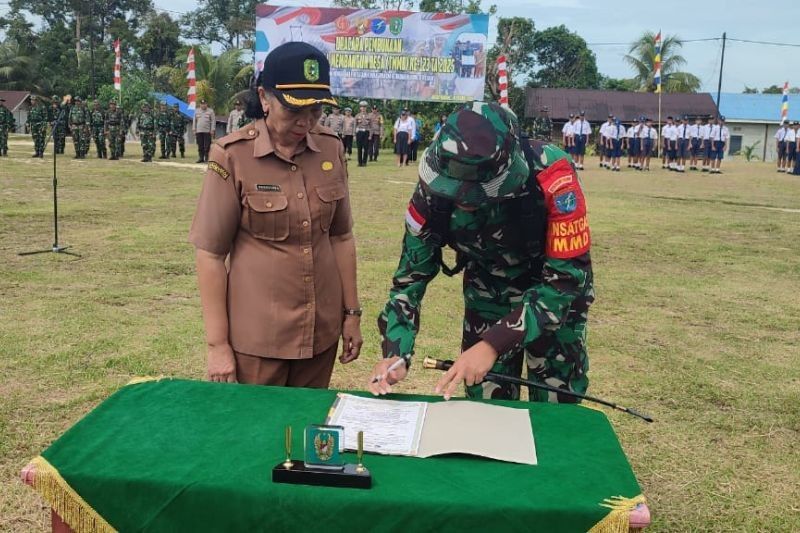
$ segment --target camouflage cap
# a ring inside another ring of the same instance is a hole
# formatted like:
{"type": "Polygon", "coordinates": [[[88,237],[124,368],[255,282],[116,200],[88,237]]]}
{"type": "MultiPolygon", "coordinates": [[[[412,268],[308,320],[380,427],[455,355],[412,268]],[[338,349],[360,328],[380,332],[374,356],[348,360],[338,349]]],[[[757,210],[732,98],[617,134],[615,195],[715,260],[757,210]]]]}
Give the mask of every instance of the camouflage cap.
{"type": "Polygon", "coordinates": [[[497,201],[514,197],[522,189],[528,178],[529,172],[527,163],[518,141],[518,125],[516,117],[512,112],[494,103],[474,102],[449,116],[430,146],[426,149],[419,167],[419,178],[434,194],[451,199],[457,203],[466,206],[479,206],[488,201],[497,201]]]}

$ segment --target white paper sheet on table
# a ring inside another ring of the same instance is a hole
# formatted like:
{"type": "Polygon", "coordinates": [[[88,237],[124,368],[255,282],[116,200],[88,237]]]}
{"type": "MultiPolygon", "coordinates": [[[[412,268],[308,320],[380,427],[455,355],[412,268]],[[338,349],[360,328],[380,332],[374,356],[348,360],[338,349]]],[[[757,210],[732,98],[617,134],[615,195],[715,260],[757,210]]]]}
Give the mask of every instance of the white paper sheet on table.
{"type": "Polygon", "coordinates": [[[339,393],[325,423],[345,427],[345,447],[354,450],[358,431],[364,431],[364,451],[373,453],[427,457],[451,453],[465,453],[510,462],[532,465],[538,464],[529,411],[464,400],[431,403],[367,398],[339,393]]]}

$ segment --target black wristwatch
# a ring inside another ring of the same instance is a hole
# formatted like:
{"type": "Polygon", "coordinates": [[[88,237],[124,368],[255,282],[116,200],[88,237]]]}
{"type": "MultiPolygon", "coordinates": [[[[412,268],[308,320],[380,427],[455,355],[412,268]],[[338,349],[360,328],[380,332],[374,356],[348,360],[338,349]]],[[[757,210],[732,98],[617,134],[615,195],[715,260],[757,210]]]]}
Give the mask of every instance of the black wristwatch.
{"type": "Polygon", "coordinates": [[[361,317],[363,313],[363,309],[359,307],[360,308],[344,308],[344,314],[347,316],[356,316],[361,317]]]}

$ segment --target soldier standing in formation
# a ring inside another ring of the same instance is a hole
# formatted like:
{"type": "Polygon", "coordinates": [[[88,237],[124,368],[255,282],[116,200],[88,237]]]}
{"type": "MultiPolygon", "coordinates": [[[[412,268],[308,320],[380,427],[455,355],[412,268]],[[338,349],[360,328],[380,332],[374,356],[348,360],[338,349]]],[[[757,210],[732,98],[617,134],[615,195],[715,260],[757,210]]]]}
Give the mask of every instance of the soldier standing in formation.
{"type": "Polygon", "coordinates": [[[182,115],[178,103],[174,104],[171,116],[170,141],[169,150],[173,158],[176,157],[176,148],[179,147],[181,159],[185,157],[185,141],[184,136],[186,128],[186,124],[182,115]]]}
{"type": "Polygon", "coordinates": [[[14,131],[15,125],[15,120],[12,113],[4,106],[5,99],[0,98],[0,156],[8,156],[8,136],[10,131],[14,131]]]}
{"type": "Polygon", "coordinates": [[[91,134],[94,141],[98,158],[106,158],[107,154],[105,141],[106,119],[105,114],[101,108],[99,101],[95,101],[93,105],[93,109],[90,115],[90,120],[91,134]]]}
{"type": "Polygon", "coordinates": [[[352,148],[355,135],[355,119],[352,114],[352,110],[349,106],[344,109],[343,130],[343,141],[347,159],[352,155],[352,148]]]}
{"type": "Polygon", "coordinates": [[[377,162],[383,133],[384,119],[380,113],[377,106],[373,104],[371,115],[371,121],[369,145],[369,160],[377,162]]]}
{"type": "Polygon", "coordinates": [[[156,147],[156,121],[152,114],[148,103],[144,102],[141,107],[142,111],[137,118],[137,129],[142,147],[143,155],[141,162],[151,162],[154,155],[156,147]]]}
{"type": "Polygon", "coordinates": [[[245,121],[245,116],[244,111],[242,107],[241,101],[237,99],[234,104],[234,109],[229,113],[228,120],[226,127],[226,133],[229,134],[239,129],[244,125],[245,121]]]}
{"type": "Polygon", "coordinates": [[[125,144],[128,132],[132,124],[132,115],[130,112],[126,112],[124,109],[120,108],[123,118],[122,122],[122,126],[119,133],[120,137],[120,153],[119,157],[122,158],[125,152],[125,144]]]}
{"type": "Polygon", "coordinates": [[[545,106],[541,108],[539,116],[535,118],[532,127],[532,131],[534,139],[541,141],[551,142],[552,130],[552,122],[549,116],[549,108],[545,106]]]}
{"type": "Polygon", "coordinates": [[[37,96],[33,95],[31,98],[31,103],[32,107],[28,116],[28,123],[34,143],[35,152],[31,157],[43,158],[47,130],[48,118],[48,110],[37,96]]]}
{"type": "Polygon", "coordinates": [[[59,104],[59,99],[57,95],[51,96],[50,121],[53,136],[54,150],[56,154],[64,154],[66,136],[67,106],[59,104]],[[62,116],[62,107],[64,113],[62,116]]]}
{"type": "MultiPolygon", "coordinates": [[[[375,366],[367,386],[374,395],[390,393],[392,385],[406,376],[405,366],[386,375],[389,366],[400,358],[410,361],[419,327],[421,302],[427,286],[441,269],[450,276],[463,269],[465,309],[460,357],[434,388],[448,400],[463,382],[469,398],[520,399],[519,386],[485,379],[487,372],[519,377],[525,365],[528,379],[580,394],[588,388],[586,337],[588,312],[594,296],[586,202],[577,176],[563,151],[551,145],[518,137],[517,117],[497,104],[478,102],[449,116],[446,125],[422,156],[419,182],[407,209],[401,257],[388,300],[378,320],[384,360],[375,366]],[[441,257],[444,245],[456,250],[456,268],[446,270],[441,257]],[[373,384],[373,375],[382,379],[373,384]]],[[[574,398],[536,389],[528,391],[531,401],[576,402],[574,398]]]]}
{"type": "Polygon", "coordinates": [[[358,156],[358,166],[363,167],[367,166],[369,150],[369,139],[372,128],[372,117],[367,111],[367,102],[362,100],[359,104],[360,111],[355,117],[356,140],[358,156]]]}
{"type": "Polygon", "coordinates": [[[122,110],[118,109],[116,103],[113,99],[109,104],[109,109],[106,115],[106,122],[105,127],[111,156],[109,160],[118,160],[121,156],[121,137],[120,132],[123,127],[124,119],[122,110]]]}
{"type": "Polygon", "coordinates": [[[332,112],[327,118],[324,125],[330,129],[341,139],[343,134],[344,117],[340,112],[339,108],[333,108],[332,112]]]}
{"type": "Polygon", "coordinates": [[[156,124],[160,146],[161,154],[160,159],[169,159],[169,148],[168,150],[169,135],[171,124],[171,113],[168,109],[166,103],[161,102],[159,106],[159,110],[156,116],[156,124]]]}
{"type": "Polygon", "coordinates": [[[91,134],[91,113],[87,106],[87,102],[82,101],[80,105],[82,108],[86,119],[82,129],[81,137],[82,145],[82,153],[84,157],[89,154],[92,137],[91,134]]]}
{"type": "Polygon", "coordinates": [[[74,99],[74,104],[70,110],[69,119],[69,123],[72,136],[75,153],[74,159],[80,159],[84,158],[84,154],[83,150],[84,142],[83,138],[84,132],[84,126],[88,118],[85,109],[82,105],[82,99],[77,95],[74,99]]]}

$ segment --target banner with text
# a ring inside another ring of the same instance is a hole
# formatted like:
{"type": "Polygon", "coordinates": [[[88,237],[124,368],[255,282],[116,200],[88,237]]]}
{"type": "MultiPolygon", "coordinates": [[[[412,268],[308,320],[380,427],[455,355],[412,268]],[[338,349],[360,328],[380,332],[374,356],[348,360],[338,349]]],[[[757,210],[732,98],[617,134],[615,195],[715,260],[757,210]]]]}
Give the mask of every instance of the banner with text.
{"type": "Polygon", "coordinates": [[[261,4],[256,7],[255,69],[260,71],[267,56],[273,49],[287,42],[298,41],[309,43],[326,53],[331,65],[331,89],[334,95],[348,97],[448,102],[461,102],[484,99],[489,15],[463,15],[366,9],[285,7],[261,4]]]}

